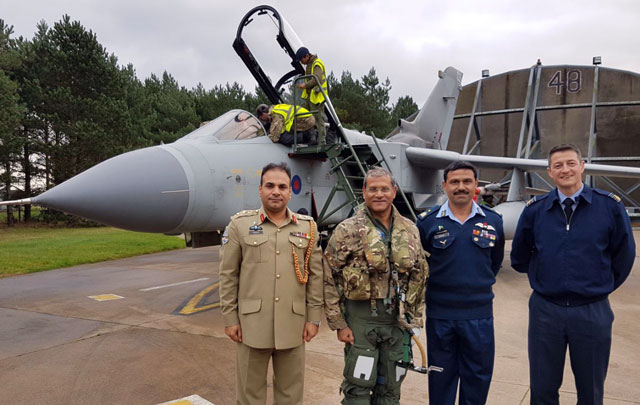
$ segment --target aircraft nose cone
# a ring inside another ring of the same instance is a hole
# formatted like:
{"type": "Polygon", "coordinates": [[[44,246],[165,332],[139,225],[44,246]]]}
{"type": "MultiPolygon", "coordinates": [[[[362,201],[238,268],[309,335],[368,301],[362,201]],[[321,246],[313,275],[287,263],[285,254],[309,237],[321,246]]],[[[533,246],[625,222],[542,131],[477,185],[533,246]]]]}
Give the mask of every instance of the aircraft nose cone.
{"type": "Polygon", "coordinates": [[[34,203],[76,215],[115,227],[137,231],[163,233],[172,232],[182,221],[188,208],[189,198],[189,184],[183,167],[173,155],[160,147],[151,147],[130,152],[117,156],[99,164],[34,198],[34,203]]]}

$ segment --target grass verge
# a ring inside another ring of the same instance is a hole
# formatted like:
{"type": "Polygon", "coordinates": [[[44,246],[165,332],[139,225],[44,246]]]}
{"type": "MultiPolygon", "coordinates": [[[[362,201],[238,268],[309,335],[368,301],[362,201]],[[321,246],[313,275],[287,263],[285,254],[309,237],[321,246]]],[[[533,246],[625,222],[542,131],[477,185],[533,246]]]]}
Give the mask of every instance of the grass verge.
{"type": "Polygon", "coordinates": [[[134,232],[105,227],[87,228],[47,228],[14,227],[0,229],[0,277],[8,275],[31,273],[46,270],[127,257],[182,248],[185,246],[184,240],[166,235],[134,232]]]}

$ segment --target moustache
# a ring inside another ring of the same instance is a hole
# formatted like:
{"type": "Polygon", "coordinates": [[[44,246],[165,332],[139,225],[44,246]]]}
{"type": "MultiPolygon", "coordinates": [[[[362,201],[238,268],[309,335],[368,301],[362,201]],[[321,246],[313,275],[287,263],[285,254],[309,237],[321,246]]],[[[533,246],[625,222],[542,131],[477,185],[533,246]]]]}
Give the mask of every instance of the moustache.
{"type": "Polygon", "coordinates": [[[470,194],[467,191],[462,190],[454,192],[454,195],[458,195],[462,194],[466,195],[470,194]]]}

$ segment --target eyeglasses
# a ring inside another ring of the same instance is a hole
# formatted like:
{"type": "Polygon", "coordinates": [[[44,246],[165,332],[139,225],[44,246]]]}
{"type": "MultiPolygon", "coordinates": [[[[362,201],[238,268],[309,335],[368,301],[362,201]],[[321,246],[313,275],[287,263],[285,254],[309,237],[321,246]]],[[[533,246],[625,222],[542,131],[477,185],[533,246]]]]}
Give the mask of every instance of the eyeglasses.
{"type": "Polygon", "coordinates": [[[392,192],[393,190],[392,188],[388,187],[380,187],[382,188],[375,187],[371,187],[365,189],[366,192],[372,194],[376,194],[379,192],[381,192],[383,194],[388,194],[392,192]]]}

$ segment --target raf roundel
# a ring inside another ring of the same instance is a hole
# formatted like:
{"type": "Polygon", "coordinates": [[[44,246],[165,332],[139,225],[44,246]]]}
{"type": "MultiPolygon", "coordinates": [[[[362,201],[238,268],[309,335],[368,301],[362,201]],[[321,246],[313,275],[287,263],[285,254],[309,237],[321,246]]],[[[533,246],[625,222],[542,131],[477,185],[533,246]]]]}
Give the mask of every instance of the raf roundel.
{"type": "Polygon", "coordinates": [[[302,186],[302,181],[299,175],[294,175],[292,179],[291,180],[291,187],[294,194],[299,194],[301,190],[302,186]]]}

